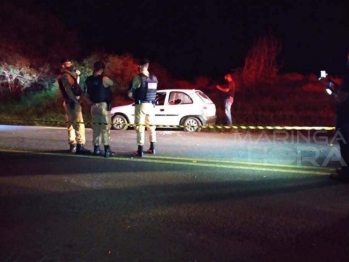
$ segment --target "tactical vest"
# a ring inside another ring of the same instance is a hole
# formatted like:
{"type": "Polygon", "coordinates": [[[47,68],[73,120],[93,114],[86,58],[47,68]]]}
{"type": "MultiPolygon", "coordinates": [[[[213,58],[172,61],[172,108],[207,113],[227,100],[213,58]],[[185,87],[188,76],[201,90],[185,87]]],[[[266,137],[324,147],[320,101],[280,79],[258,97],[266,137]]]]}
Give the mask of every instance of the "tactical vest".
{"type": "Polygon", "coordinates": [[[80,87],[75,78],[68,73],[63,73],[58,77],[58,81],[59,89],[64,99],[69,99],[69,97],[62,82],[62,78],[64,74],[68,74],[73,78],[74,82],[74,84],[72,86],[72,91],[75,96],[81,96],[82,92],[81,88],[80,87]]]}
{"type": "Polygon", "coordinates": [[[66,92],[61,79],[62,75],[59,75],[58,78],[58,84],[61,95],[62,93],[63,99],[67,99],[69,98],[67,93],[66,92]]]}
{"type": "Polygon", "coordinates": [[[86,81],[87,90],[85,92],[89,94],[90,100],[94,103],[98,103],[105,102],[110,103],[112,99],[112,95],[111,92],[110,87],[104,87],[103,82],[103,75],[96,76],[92,75],[87,78],[86,81]]]}
{"type": "Polygon", "coordinates": [[[148,78],[147,76],[143,74],[138,74],[141,78],[141,86],[135,90],[134,96],[135,100],[146,101],[151,101],[151,102],[155,101],[156,97],[158,81],[155,75],[151,74],[148,78]]]}

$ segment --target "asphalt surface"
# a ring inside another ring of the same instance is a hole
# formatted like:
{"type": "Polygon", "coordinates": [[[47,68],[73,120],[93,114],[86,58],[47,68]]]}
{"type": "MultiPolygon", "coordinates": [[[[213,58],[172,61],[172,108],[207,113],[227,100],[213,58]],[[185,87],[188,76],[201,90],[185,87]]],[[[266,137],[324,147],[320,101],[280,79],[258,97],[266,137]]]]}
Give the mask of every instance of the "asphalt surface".
{"type": "MultiPolygon", "coordinates": [[[[102,157],[67,154],[66,130],[61,128],[7,126],[0,126],[0,261],[337,261],[349,261],[349,185],[333,181],[327,177],[340,163],[338,146],[331,134],[283,131],[273,132],[211,132],[189,133],[181,131],[158,130],[157,155],[147,155],[143,158],[134,158],[132,154],[136,147],[134,130],[112,131],[112,149],[117,153],[116,157],[106,159],[102,157]]],[[[87,148],[91,148],[92,131],[87,129],[87,148]]]]}

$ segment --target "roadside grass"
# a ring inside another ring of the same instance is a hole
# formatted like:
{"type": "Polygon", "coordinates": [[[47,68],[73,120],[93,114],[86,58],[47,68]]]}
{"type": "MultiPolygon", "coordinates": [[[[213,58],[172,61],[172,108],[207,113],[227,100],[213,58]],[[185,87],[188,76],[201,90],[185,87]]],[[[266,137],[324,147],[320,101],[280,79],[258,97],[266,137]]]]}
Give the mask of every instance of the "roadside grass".
{"type": "MultiPolygon", "coordinates": [[[[334,126],[335,114],[335,102],[332,96],[328,96],[325,92],[311,91],[304,91],[301,87],[293,88],[270,88],[264,88],[262,92],[258,90],[239,90],[234,97],[234,102],[232,108],[233,125],[266,126],[334,126]]],[[[216,105],[217,111],[217,125],[225,124],[224,99],[220,93],[211,93],[208,94],[216,105]]]]}
{"type": "MultiPolygon", "coordinates": [[[[232,113],[234,125],[255,126],[334,126],[335,110],[335,102],[333,97],[327,95],[319,84],[315,79],[307,79],[301,78],[301,83],[298,76],[297,80],[291,81],[281,81],[275,84],[256,88],[239,88],[236,93],[232,109],[232,113]]],[[[64,111],[62,105],[62,99],[57,89],[24,95],[20,99],[0,102],[0,124],[33,125],[56,126],[65,126],[64,111]]],[[[225,125],[224,105],[222,93],[211,87],[202,89],[213,101],[216,105],[217,111],[217,125],[225,125]]],[[[114,96],[113,106],[124,105],[132,102],[126,96],[122,95],[114,96]]],[[[88,106],[83,103],[84,120],[87,124],[86,127],[90,127],[91,118],[88,106]]],[[[196,88],[194,85],[189,87],[196,88]]]]}

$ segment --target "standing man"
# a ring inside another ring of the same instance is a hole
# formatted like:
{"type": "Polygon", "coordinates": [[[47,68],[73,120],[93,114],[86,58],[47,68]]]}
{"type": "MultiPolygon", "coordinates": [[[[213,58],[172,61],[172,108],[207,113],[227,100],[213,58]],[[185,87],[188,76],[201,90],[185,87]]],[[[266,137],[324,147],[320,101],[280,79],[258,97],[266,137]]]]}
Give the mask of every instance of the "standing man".
{"type": "Polygon", "coordinates": [[[232,122],[231,107],[234,101],[234,98],[236,86],[231,74],[229,73],[227,74],[226,74],[224,78],[228,83],[226,86],[222,87],[220,85],[216,85],[216,88],[221,91],[225,93],[225,112],[227,120],[227,125],[232,126],[233,124],[232,122]]]}
{"type": "Polygon", "coordinates": [[[139,64],[139,69],[140,73],[133,78],[130,89],[128,95],[130,98],[135,100],[135,122],[136,128],[138,149],[134,154],[139,157],[143,157],[144,135],[145,129],[145,125],[149,133],[150,147],[146,153],[155,154],[156,131],[155,120],[155,103],[158,81],[155,75],[149,73],[148,69],[149,65],[149,59],[142,59],[139,64]]]}
{"type": "Polygon", "coordinates": [[[344,161],[344,165],[341,169],[337,169],[337,174],[332,174],[330,177],[333,179],[341,181],[348,183],[349,181],[349,166],[348,168],[349,162],[349,130],[349,52],[347,55],[347,63],[346,61],[347,68],[345,73],[342,79],[341,85],[338,85],[330,81],[328,84],[331,88],[335,85],[339,86],[338,87],[338,92],[334,92],[332,93],[335,98],[337,103],[336,114],[336,130],[340,133],[342,137],[338,140],[340,147],[341,156],[343,161],[344,161]]]}
{"type": "Polygon", "coordinates": [[[61,73],[58,77],[58,82],[59,88],[64,100],[63,102],[63,106],[65,110],[65,116],[68,132],[68,140],[70,147],[69,151],[72,153],[83,154],[90,153],[90,151],[84,148],[85,141],[85,127],[82,114],[82,110],[80,104],[80,98],[82,94],[82,90],[79,84],[79,78],[80,72],[74,68],[72,62],[68,59],[62,59],[61,62],[61,73]]]}
{"type": "Polygon", "coordinates": [[[102,155],[103,153],[99,146],[102,143],[104,146],[104,157],[114,156],[116,154],[110,150],[110,139],[111,117],[110,111],[111,109],[112,97],[111,86],[113,85],[113,81],[108,77],[104,75],[105,65],[102,61],[98,61],[94,63],[93,74],[86,79],[84,88],[85,98],[88,103],[91,107],[92,125],[93,133],[93,137],[94,155],[102,155]]]}

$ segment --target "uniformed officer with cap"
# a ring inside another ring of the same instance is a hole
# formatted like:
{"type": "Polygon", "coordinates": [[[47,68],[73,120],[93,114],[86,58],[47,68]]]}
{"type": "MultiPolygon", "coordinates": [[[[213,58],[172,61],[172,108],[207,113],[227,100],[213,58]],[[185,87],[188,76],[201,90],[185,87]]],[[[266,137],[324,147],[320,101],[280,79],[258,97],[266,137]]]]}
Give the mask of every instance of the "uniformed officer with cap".
{"type": "Polygon", "coordinates": [[[111,151],[110,146],[110,138],[111,116],[110,112],[111,108],[112,98],[112,93],[110,88],[113,84],[113,81],[108,77],[104,75],[105,65],[102,61],[98,61],[94,63],[93,74],[86,79],[84,89],[85,97],[88,102],[91,106],[92,126],[93,131],[93,135],[94,155],[102,155],[103,153],[99,146],[102,143],[104,146],[104,156],[107,157],[115,155],[115,153],[111,151]]]}
{"type": "Polygon", "coordinates": [[[140,73],[133,78],[128,95],[131,98],[135,100],[135,122],[136,128],[138,149],[135,153],[136,156],[143,157],[143,153],[145,126],[149,132],[150,148],[146,152],[151,154],[155,154],[156,131],[155,120],[155,103],[158,81],[155,75],[151,74],[148,70],[149,64],[149,59],[142,59],[139,64],[139,69],[140,73]]]}
{"type": "Polygon", "coordinates": [[[73,67],[73,63],[68,59],[61,59],[61,73],[58,77],[58,83],[59,89],[64,99],[63,104],[65,111],[65,115],[68,131],[68,141],[70,146],[69,151],[72,153],[82,154],[89,153],[91,152],[84,147],[85,141],[85,127],[82,114],[82,110],[80,104],[80,98],[82,94],[82,89],[79,85],[79,78],[80,72],[73,67]]]}

